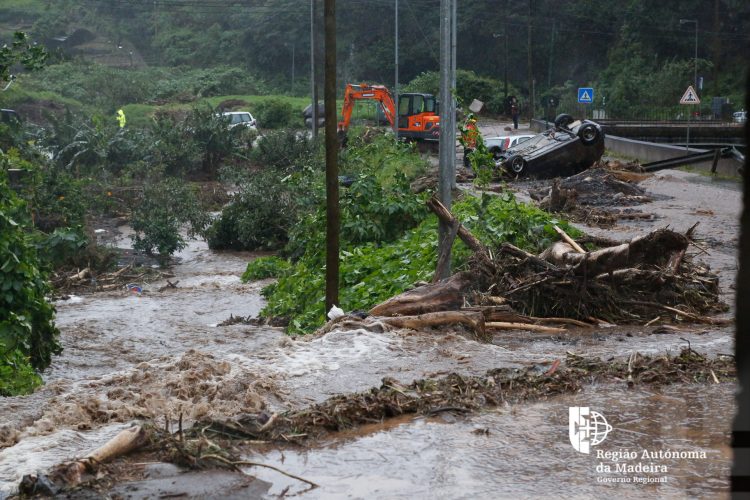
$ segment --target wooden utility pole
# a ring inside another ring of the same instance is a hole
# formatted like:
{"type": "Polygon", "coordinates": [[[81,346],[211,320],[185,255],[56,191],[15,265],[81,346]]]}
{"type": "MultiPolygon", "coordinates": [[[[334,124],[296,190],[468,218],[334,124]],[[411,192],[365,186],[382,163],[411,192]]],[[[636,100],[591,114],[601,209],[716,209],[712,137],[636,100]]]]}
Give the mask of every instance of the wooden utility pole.
{"type": "MultiPolygon", "coordinates": [[[[440,201],[446,208],[450,210],[452,193],[452,184],[456,175],[450,178],[455,167],[455,140],[451,144],[451,137],[455,137],[452,132],[455,128],[455,114],[452,110],[452,103],[453,63],[452,59],[453,29],[453,0],[441,0],[440,9],[440,130],[439,153],[439,175],[438,192],[440,201]]],[[[450,276],[451,226],[441,221],[439,225],[438,254],[438,262],[443,264],[437,270],[436,279],[444,279],[450,276]]]]}
{"type": "Polygon", "coordinates": [[[325,84],[324,89],[325,113],[326,201],[327,206],[326,257],[326,297],[325,301],[326,313],[330,310],[332,306],[338,304],[339,270],[339,242],[340,216],[338,192],[338,167],[337,163],[339,148],[337,133],[336,82],[336,37],[335,0],[325,0],[324,7],[325,42],[325,84]]]}

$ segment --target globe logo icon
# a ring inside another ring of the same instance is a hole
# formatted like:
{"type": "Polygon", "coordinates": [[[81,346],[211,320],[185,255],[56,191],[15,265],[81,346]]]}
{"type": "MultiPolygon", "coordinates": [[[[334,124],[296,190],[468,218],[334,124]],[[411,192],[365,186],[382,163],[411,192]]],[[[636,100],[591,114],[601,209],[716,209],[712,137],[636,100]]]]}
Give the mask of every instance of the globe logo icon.
{"type": "Polygon", "coordinates": [[[591,411],[589,420],[590,440],[592,446],[596,446],[602,442],[613,428],[599,412],[591,411]]]}
{"type": "Polygon", "coordinates": [[[604,441],[613,428],[601,413],[594,411],[590,411],[589,407],[569,407],[569,434],[571,443],[576,450],[586,454],[590,453],[590,447],[598,445],[604,441]]]}

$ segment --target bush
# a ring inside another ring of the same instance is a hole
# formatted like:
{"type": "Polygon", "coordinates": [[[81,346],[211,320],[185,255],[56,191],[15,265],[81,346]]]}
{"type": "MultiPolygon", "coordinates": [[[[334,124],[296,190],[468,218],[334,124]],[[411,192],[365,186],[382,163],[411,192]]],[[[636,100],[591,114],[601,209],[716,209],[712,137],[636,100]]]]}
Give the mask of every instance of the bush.
{"type": "Polygon", "coordinates": [[[255,113],[255,117],[258,121],[260,127],[268,129],[278,129],[293,126],[293,106],[287,101],[277,98],[271,98],[260,102],[254,106],[255,113]]]}
{"type": "Polygon", "coordinates": [[[58,341],[59,333],[54,323],[54,308],[45,297],[50,291],[34,247],[25,229],[30,229],[30,221],[26,218],[27,208],[8,186],[3,169],[0,175],[0,396],[28,393],[41,383],[41,379],[34,370],[41,370],[49,366],[52,355],[62,351],[58,341]]]}
{"type": "Polygon", "coordinates": [[[275,256],[269,256],[265,257],[259,257],[248,263],[247,268],[241,277],[242,282],[271,278],[278,278],[290,269],[291,265],[285,259],[275,256]]]}
{"type": "Polygon", "coordinates": [[[290,229],[298,219],[298,211],[305,202],[304,198],[295,195],[299,183],[292,182],[290,178],[283,180],[283,174],[273,169],[267,169],[254,174],[242,183],[231,201],[223,210],[218,219],[214,221],[207,233],[208,246],[213,249],[255,250],[262,249],[273,250],[282,248],[287,242],[290,229]]]}
{"type": "Polygon", "coordinates": [[[253,163],[264,168],[286,169],[308,163],[309,158],[318,154],[322,150],[315,141],[307,136],[290,129],[285,129],[268,133],[259,138],[256,145],[251,152],[250,158],[253,163]]]}
{"type": "Polygon", "coordinates": [[[209,216],[200,206],[194,188],[177,179],[171,178],[154,184],[149,184],[144,187],[142,196],[133,208],[131,222],[132,227],[135,232],[133,248],[151,255],[157,255],[163,260],[185,247],[186,242],[180,230],[187,224],[187,236],[192,237],[203,232],[208,224],[209,216]]]}

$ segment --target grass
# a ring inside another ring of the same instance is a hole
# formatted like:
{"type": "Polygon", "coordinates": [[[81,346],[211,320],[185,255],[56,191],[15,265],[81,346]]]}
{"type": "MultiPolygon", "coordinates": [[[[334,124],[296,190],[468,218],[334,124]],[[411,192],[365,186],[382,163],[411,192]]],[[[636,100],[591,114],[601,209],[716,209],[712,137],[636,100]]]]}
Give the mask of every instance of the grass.
{"type": "MultiPolygon", "coordinates": [[[[248,103],[243,109],[254,113],[254,105],[273,99],[279,99],[288,103],[292,106],[294,115],[299,117],[300,128],[302,124],[301,114],[304,108],[310,104],[310,99],[303,97],[292,97],[284,95],[223,95],[200,99],[189,103],[171,103],[163,105],[135,104],[129,104],[122,107],[130,125],[137,126],[145,126],[157,110],[174,111],[187,111],[196,106],[207,104],[215,108],[221,103],[228,100],[241,100],[248,103]]],[[[352,118],[352,125],[366,120],[371,121],[376,118],[375,101],[356,103],[352,118]]],[[[337,112],[340,119],[343,100],[337,100],[337,112]]]]}

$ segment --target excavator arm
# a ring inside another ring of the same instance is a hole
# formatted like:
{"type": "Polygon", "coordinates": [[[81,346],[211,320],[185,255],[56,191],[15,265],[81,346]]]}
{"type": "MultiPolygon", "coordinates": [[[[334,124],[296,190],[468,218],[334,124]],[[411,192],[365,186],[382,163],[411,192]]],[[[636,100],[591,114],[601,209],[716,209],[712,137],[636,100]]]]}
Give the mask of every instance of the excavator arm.
{"type": "Polygon", "coordinates": [[[395,127],[396,113],[396,107],[392,97],[389,91],[386,87],[379,85],[370,85],[363,83],[359,85],[351,84],[347,84],[345,92],[344,101],[342,112],[342,119],[338,124],[338,130],[345,133],[348,129],[355,101],[360,100],[378,100],[386,118],[392,127],[395,127]]]}

